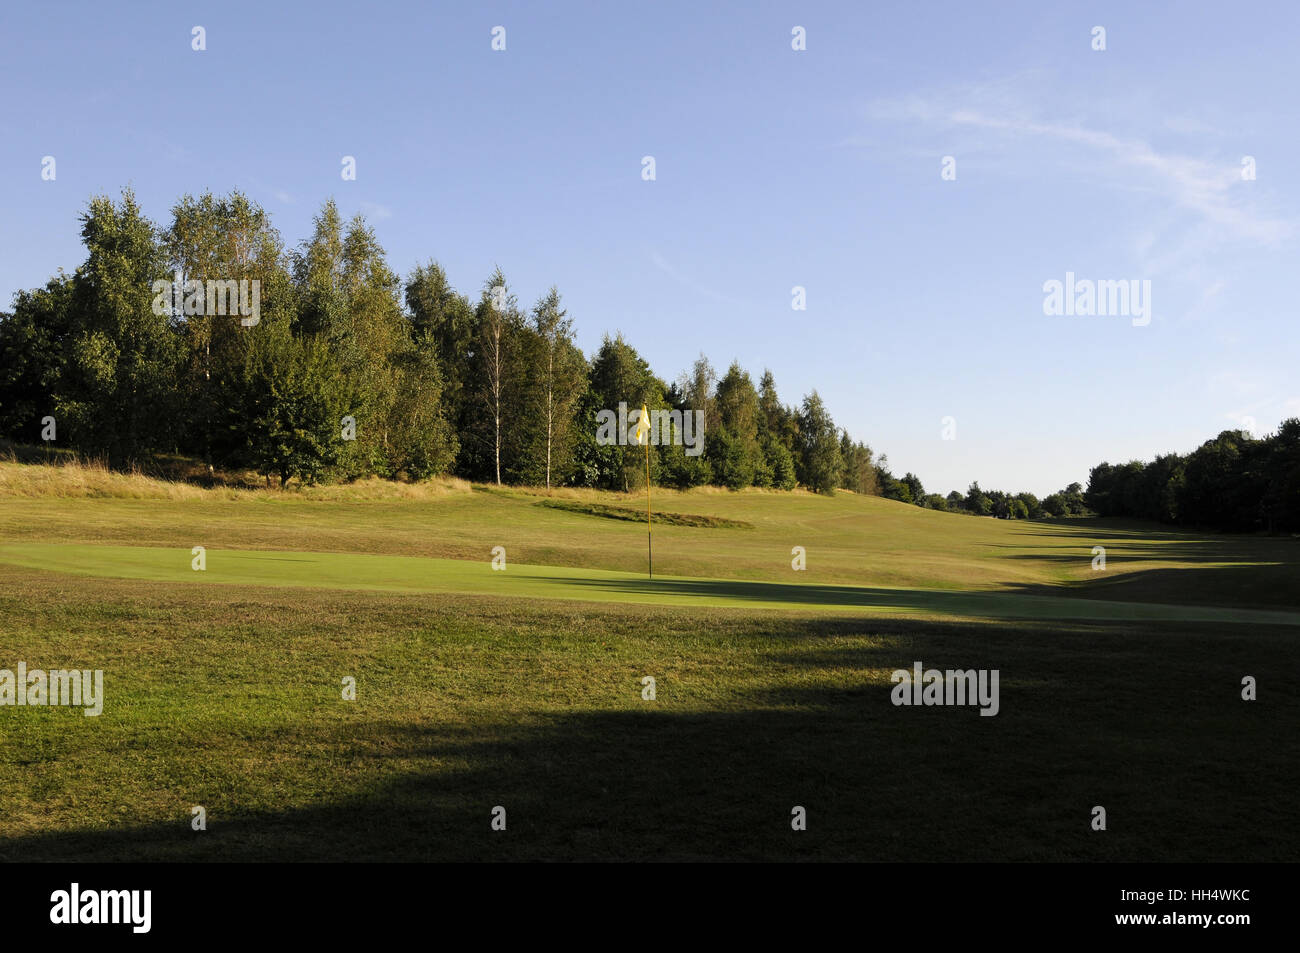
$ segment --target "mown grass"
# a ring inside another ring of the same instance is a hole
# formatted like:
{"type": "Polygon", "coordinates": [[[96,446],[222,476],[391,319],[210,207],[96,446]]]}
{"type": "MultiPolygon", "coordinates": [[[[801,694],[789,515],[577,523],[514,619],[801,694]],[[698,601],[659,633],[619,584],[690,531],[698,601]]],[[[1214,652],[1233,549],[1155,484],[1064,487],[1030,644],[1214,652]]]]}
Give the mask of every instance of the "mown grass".
{"type": "Polygon", "coordinates": [[[1009,523],[943,514],[852,495],[655,493],[666,510],[750,523],[754,527],[656,526],[657,593],[642,579],[645,531],[633,523],[535,504],[545,499],[630,509],[634,498],[577,491],[421,487],[289,492],[183,488],[180,497],[143,476],[98,488],[62,467],[35,474],[0,463],[0,574],[0,667],[104,669],[105,713],[89,719],[76,710],[0,707],[0,860],[766,859],[955,860],[1296,860],[1300,847],[1291,808],[1300,774],[1300,626],[1254,622],[1300,606],[1295,540],[1208,536],[1130,522],[1009,523]],[[998,668],[1001,713],[981,718],[975,708],[895,708],[888,675],[919,660],[931,668],[998,668]],[[191,546],[209,547],[208,573],[188,570],[191,546]],[[1259,679],[1259,701],[1240,699],[1242,676],[1259,679]],[[1109,830],[1089,830],[1093,805],[1107,808],[1109,830]],[[508,831],[489,830],[493,806],[507,807],[508,831]],[[790,569],[792,545],[807,547],[807,572],[790,569]],[[1107,571],[1091,570],[1092,545],[1108,547],[1107,571]],[[207,808],[209,830],[190,830],[192,806],[207,808]],[[789,829],[794,805],[808,809],[808,831],[789,829]],[[509,551],[507,572],[489,568],[494,545],[509,551]],[[358,679],[356,702],[340,697],[344,676],[358,679]],[[656,678],[657,700],[642,700],[642,677],[656,678]],[[438,592],[439,573],[463,589],[438,592]]]}
{"type": "MultiPolygon", "coordinates": [[[[995,591],[1171,604],[1300,607],[1300,540],[1176,531],[1150,523],[1105,520],[1007,521],[936,512],[878,498],[841,494],[828,498],[806,493],[657,491],[654,505],[662,511],[749,523],[743,534],[728,528],[659,524],[654,531],[655,570],[665,575],[879,587],[995,591]],[[806,550],[806,571],[792,571],[792,550],[799,545],[806,550]],[[1095,545],[1107,551],[1106,571],[1092,570],[1095,545]]],[[[163,482],[130,476],[132,491],[150,496],[91,495],[68,468],[0,464],[0,541],[111,543],[185,548],[294,550],[436,557],[487,562],[494,547],[504,546],[511,562],[640,573],[646,570],[645,529],[635,521],[604,519],[533,504],[545,500],[638,509],[644,497],[584,490],[545,491],[507,488],[475,493],[463,482],[411,485],[386,483],[308,488],[287,492],[179,487],[175,499],[163,482]],[[43,496],[20,488],[54,484],[43,496]]]]}
{"type": "Polygon", "coordinates": [[[536,600],[562,599],[677,607],[685,609],[729,607],[791,609],[822,613],[908,615],[994,619],[1203,622],[1300,627],[1300,612],[1223,606],[1170,605],[1005,592],[891,588],[669,576],[580,568],[516,564],[495,569],[487,562],[390,555],[253,550],[206,550],[201,571],[194,566],[191,550],[137,546],[0,542],[0,563],[70,574],[208,585],[329,588],[336,590],[374,590],[415,593],[442,592],[536,600]]]}
{"type": "Polygon", "coordinates": [[[678,611],[609,605],[297,589],[249,590],[63,577],[3,568],[0,609],[7,652],[34,665],[104,668],[107,705],[98,719],[61,709],[3,710],[2,859],[437,859],[1286,860],[1297,855],[1291,807],[1300,761],[1294,729],[1300,709],[1295,631],[1148,626],[1137,627],[852,619],[737,610],[678,611]],[[888,674],[916,660],[935,667],[991,667],[1001,671],[1001,713],[991,719],[970,708],[894,708],[888,674]],[[1238,686],[1244,673],[1261,678],[1260,702],[1242,702],[1238,686]],[[790,831],[790,811],[796,804],[808,810],[809,830],[790,831]],[[1109,831],[1088,829],[1093,805],[1107,807],[1109,831]],[[491,808],[507,807],[507,832],[489,830],[491,808]],[[351,674],[359,682],[356,702],[341,700],[341,680],[351,674]],[[208,831],[189,829],[194,805],[208,809],[208,831]],[[656,701],[641,699],[644,675],[657,679],[656,701]]]}

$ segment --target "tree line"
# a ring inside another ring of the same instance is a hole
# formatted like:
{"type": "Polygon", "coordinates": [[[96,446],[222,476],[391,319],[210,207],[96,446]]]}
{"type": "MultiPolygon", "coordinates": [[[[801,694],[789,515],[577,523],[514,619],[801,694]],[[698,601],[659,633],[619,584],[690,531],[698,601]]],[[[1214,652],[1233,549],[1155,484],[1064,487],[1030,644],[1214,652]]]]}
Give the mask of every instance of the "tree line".
{"type": "Polygon", "coordinates": [[[1115,466],[1105,461],[1091,469],[1087,488],[1076,482],[1040,500],[1034,494],[982,490],[976,481],[965,494],[954,491],[945,496],[925,492],[920,480],[909,472],[899,479],[889,472],[885,456],[876,465],[875,480],[881,496],[928,508],[1008,519],[1035,519],[1090,515],[1148,519],[1169,524],[1237,532],[1300,533],[1300,418],[1283,420],[1276,433],[1257,438],[1242,430],[1226,430],[1188,454],[1169,453],[1156,456],[1151,462],[1133,461],[1115,466]]]}
{"type": "Polygon", "coordinates": [[[1293,418],[1283,421],[1275,433],[1258,439],[1243,430],[1227,430],[1185,455],[1172,453],[1156,456],[1151,462],[1133,461],[1118,465],[1102,463],[1091,469],[1085,501],[1099,515],[1146,518],[1167,523],[1236,531],[1300,532],[1300,419],[1293,418]]]}
{"type": "Polygon", "coordinates": [[[876,467],[876,479],[880,496],[935,510],[1006,519],[1041,519],[1093,515],[1085,501],[1083,486],[1076,482],[1041,499],[1027,491],[1014,493],[997,490],[982,490],[977,481],[972,483],[965,494],[955,490],[945,496],[926,492],[919,478],[909,472],[899,479],[889,472],[885,456],[876,467]]]}
{"type": "Polygon", "coordinates": [[[496,483],[631,489],[644,482],[644,459],[637,447],[599,441],[597,415],[624,402],[633,409],[703,411],[703,452],[688,452],[679,437],[651,454],[651,479],[670,486],[796,487],[827,493],[843,487],[874,493],[872,451],[839,429],[816,391],[792,407],[781,402],[770,370],[756,383],[736,362],[721,377],[703,355],[673,382],[664,381],[622,336],[607,337],[589,359],[575,343],[573,323],[555,286],[524,307],[498,267],[472,297],[456,290],[436,260],[418,266],[404,279],[392,270],[372,229],[359,214],[345,223],[332,199],[314,217],[312,235],[295,248],[286,247],[266,212],[243,194],[184,196],[174,206],[166,228],[147,220],[129,189],[119,199],[93,197],[80,219],[86,259],[71,275],[62,271],[42,287],[17,293],[11,314],[0,315],[0,435],[24,444],[48,439],[120,465],[171,453],[191,456],[223,470],[249,469],[283,484],[378,476],[418,480],[446,473],[496,483]],[[213,305],[212,282],[256,282],[258,314],[243,319],[213,305]]]}
{"type": "Polygon", "coordinates": [[[86,259],[71,275],[62,271],[40,288],[17,292],[11,314],[0,315],[0,435],[22,444],[49,439],[119,465],[177,453],[225,470],[248,469],[283,484],[376,477],[417,480],[448,473],[481,482],[632,490],[645,483],[644,456],[637,446],[599,440],[601,411],[628,408],[703,413],[703,452],[688,451],[679,433],[651,454],[651,480],[660,485],[795,488],[830,494],[840,488],[939,510],[1018,520],[1098,514],[1238,530],[1300,530],[1300,420],[1286,420],[1275,435],[1258,439],[1228,430],[1191,453],[1092,468],[1086,492],[1078,482],[1046,497],[971,487],[944,495],[927,492],[915,474],[893,475],[885,458],[837,426],[816,389],[791,406],[781,401],[770,369],[756,382],[736,361],[721,376],[703,355],[672,382],[659,377],[623,335],[607,336],[590,358],[580,350],[559,290],[552,286],[527,308],[497,267],[472,297],[456,290],[436,260],[418,266],[403,280],[387,263],[384,249],[360,214],[345,223],[332,199],[320,207],[309,238],[289,249],[263,209],[239,192],[181,197],[164,229],[147,220],[129,189],[118,199],[93,197],[80,219],[86,259]],[[212,305],[211,281],[257,283],[258,314],[243,319],[212,305]]]}

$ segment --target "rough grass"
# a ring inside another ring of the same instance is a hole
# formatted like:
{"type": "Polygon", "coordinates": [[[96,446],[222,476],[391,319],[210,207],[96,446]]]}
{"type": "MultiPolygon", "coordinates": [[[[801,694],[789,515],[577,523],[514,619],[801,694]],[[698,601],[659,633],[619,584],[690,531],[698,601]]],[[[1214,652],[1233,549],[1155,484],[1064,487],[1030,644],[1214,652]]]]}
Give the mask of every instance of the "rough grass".
{"type": "Polygon", "coordinates": [[[110,467],[101,461],[65,456],[48,465],[30,465],[0,459],[0,497],[65,500],[72,499],[172,500],[240,500],[290,498],[324,501],[419,500],[435,499],[451,493],[466,493],[471,490],[469,482],[453,477],[443,477],[417,483],[406,483],[373,478],[346,484],[306,486],[291,483],[289,487],[203,486],[188,481],[164,479],[137,471],[128,473],[110,467]]]}

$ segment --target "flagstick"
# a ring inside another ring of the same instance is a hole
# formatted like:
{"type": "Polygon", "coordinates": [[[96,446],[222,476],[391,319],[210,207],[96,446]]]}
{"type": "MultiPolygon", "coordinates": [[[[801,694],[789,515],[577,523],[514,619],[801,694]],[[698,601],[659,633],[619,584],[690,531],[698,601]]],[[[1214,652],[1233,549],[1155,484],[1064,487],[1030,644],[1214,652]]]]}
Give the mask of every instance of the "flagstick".
{"type": "Polygon", "coordinates": [[[650,484],[650,467],[649,454],[650,446],[648,433],[647,435],[646,448],[647,505],[647,533],[649,578],[653,580],[652,532],[651,525],[650,484]]]}

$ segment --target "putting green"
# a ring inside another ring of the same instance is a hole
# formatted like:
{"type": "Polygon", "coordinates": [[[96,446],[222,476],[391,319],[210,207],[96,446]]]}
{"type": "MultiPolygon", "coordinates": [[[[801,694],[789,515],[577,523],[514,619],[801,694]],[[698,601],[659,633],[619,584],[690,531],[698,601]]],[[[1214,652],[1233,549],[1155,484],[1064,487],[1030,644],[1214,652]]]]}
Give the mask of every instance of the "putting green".
{"type": "Polygon", "coordinates": [[[687,577],[646,577],[631,573],[578,568],[511,564],[503,571],[493,571],[489,562],[401,556],[285,551],[206,550],[206,570],[194,571],[190,550],[171,548],[10,542],[0,545],[0,563],[47,571],[103,577],[183,583],[392,591],[418,593],[437,592],[692,607],[730,607],[1032,619],[1201,622],[1300,626],[1300,612],[1123,602],[998,592],[974,592],[745,581],[687,577]]]}

